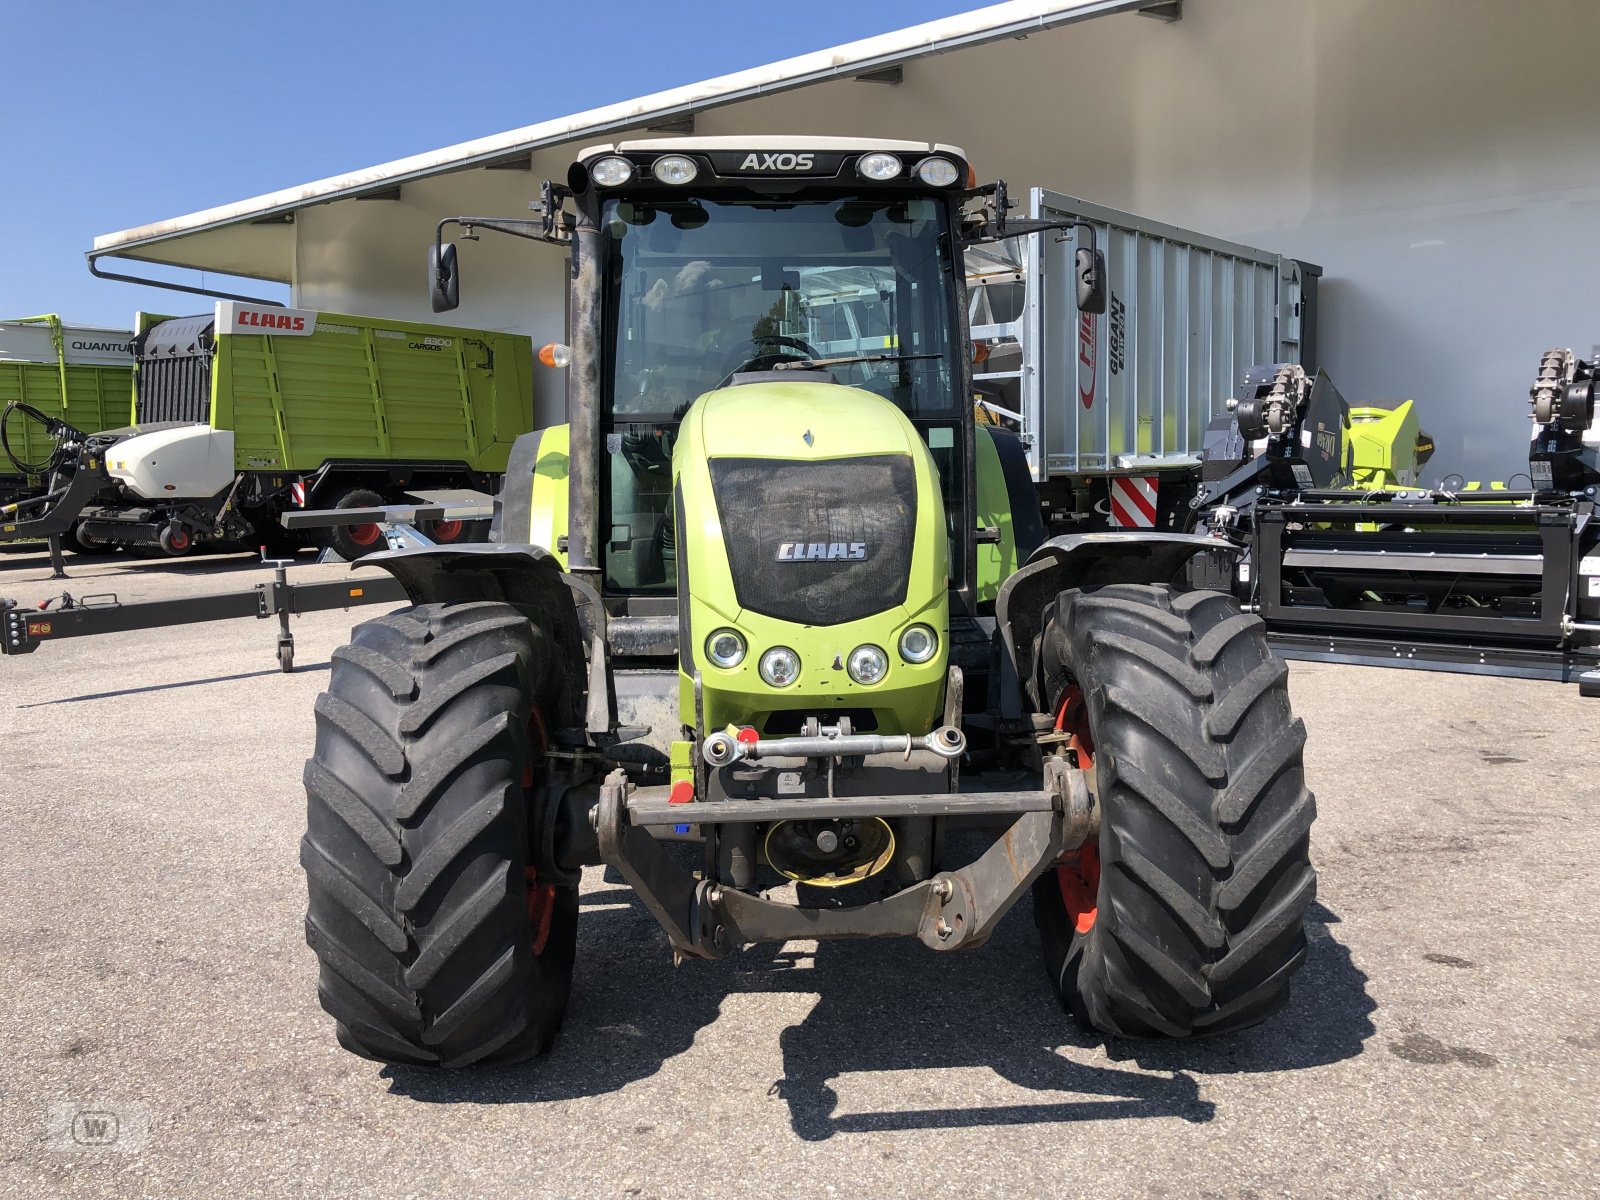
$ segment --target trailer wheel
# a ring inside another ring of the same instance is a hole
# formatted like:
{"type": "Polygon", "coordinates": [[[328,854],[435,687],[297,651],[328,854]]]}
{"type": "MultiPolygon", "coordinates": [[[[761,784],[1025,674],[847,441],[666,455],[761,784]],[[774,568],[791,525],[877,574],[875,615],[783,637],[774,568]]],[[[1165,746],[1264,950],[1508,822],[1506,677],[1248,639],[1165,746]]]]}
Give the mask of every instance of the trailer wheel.
{"type": "Polygon", "coordinates": [[[1043,684],[1068,748],[1091,773],[1101,815],[1099,839],[1069,854],[1034,886],[1034,908],[1048,969],[1064,1003],[1082,1024],[1115,1036],[1177,1038],[1230,1031],[1258,1023],[1287,1003],[1289,979],[1306,955],[1303,917],[1316,891],[1307,845],[1315,804],[1303,778],[1304,725],[1290,713],[1285,665],[1269,650],[1261,620],[1242,613],[1233,598],[1214,592],[1175,593],[1165,586],[1117,585],[1061,593],[1047,614],[1040,649],[1043,684]]]}
{"type": "Polygon", "coordinates": [[[339,1042],[359,1055],[385,1062],[450,1066],[519,1060],[547,1049],[562,1019],[570,988],[576,940],[577,889],[566,881],[541,879],[529,863],[529,796],[546,764],[545,712],[561,712],[558,652],[546,633],[509,605],[484,602],[417,606],[357,626],[350,644],[335,652],[328,690],[316,701],[316,748],[305,769],[309,821],[300,856],[308,879],[307,939],[320,959],[319,1001],[336,1020],[339,1042]]]}
{"type": "MultiPolygon", "coordinates": [[[[327,534],[329,546],[349,562],[374,552],[387,549],[387,543],[378,524],[369,522],[355,525],[330,527],[327,534]]],[[[332,507],[337,509],[378,507],[386,503],[381,495],[367,488],[356,487],[346,491],[337,498],[332,507]]]]}
{"type": "Polygon", "coordinates": [[[484,537],[478,536],[478,527],[485,523],[455,519],[432,521],[425,527],[424,532],[435,544],[448,545],[483,541],[484,537]]]}

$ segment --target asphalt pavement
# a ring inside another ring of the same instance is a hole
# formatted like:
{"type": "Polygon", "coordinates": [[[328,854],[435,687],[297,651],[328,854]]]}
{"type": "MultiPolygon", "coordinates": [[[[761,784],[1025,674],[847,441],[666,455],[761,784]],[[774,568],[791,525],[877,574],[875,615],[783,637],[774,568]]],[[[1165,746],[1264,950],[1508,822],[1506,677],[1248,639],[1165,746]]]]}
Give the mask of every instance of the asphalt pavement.
{"type": "MultiPolygon", "coordinates": [[[[342,1052],[315,997],[316,962],[303,940],[301,765],[313,742],[312,703],[352,622],[380,609],[297,618],[297,672],[277,671],[272,622],[245,620],[60,642],[0,663],[0,1194],[19,1196],[1033,1197],[1576,1196],[1600,1194],[1600,943],[1593,914],[1600,908],[1600,706],[1569,685],[1307,664],[1292,667],[1292,700],[1310,729],[1306,774],[1319,800],[1312,855],[1321,877],[1308,957],[1287,1010],[1246,1033],[1184,1045],[1107,1041],[1077,1029],[1051,998],[1026,903],[980,951],[942,956],[911,942],[787,943],[675,968],[662,934],[616,878],[592,869],[584,881],[576,982],[567,1024],[551,1055],[514,1068],[452,1074],[382,1067],[342,1052]]],[[[63,590],[145,599],[249,587],[269,576],[247,560],[71,560],[72,580],[51,583],[42,554],[0,553],[0,594],[34,603],[63,590]]],[[[347,568],[304,566],[295,578],[341,578],[347,568]]]]}

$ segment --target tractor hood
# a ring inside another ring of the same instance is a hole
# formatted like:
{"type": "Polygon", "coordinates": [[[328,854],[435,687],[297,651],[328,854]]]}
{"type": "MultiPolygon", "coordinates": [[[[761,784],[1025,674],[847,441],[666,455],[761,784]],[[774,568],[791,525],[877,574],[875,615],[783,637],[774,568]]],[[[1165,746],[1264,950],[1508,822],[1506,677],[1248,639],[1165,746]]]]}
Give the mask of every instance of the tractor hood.
{"type": "MultiPolygon", "coordinates": [[[[920,599],[944,586],[945,562],[914,570],[920,519],[940,506],[931,459],[914,427],[894,405],[872,392],[832,384],[761,381],[709,393],[692,408],[679,446],[678,474],[704,472],[739,608],[800,625],[837,626],[920,599]],[[935,568],[941,576],[936,585],[918,586],[935,568]]],[[[943,536],[931,539],[944,549],[943,536]]]]}
{"type": "Polygon", "coordinates": [[[898,408],[874,393],[830,383],[804,382],[758,382],[721,389],[703,396],[688,415],[707,457],[742,457],[817,460],[872,454],[924,455],[922,440],[898,408]]]}
{"type": "Polygon", "coordinates": [[[873,392],[828,383],[762,379],[704,395],[686,414],[674,452],[673,466],[680,604],[680,655],[687,675],[701,670],[704,712],[711,728],[736,720],[766,730],[772,714],[870,713],[875,731],[926,733],[943,703],[948,622],[948,541],[935,461],[915,428],[896,406],[873,392]],[[733,630],[750,648],[740,663],[723,667],[700,657],[707,637],[716,629],[733,630]],[[898,639],[913,622],[936,634],[940,653],[914,663],[897,654],[898,639]],[[768,687],[757,672],[763,653],[781,647],[799,661],[798,678],[768,687]],[[893,657],[882,677],[854,680],[845,667],[850,655],[864,646],[893,657]]]}

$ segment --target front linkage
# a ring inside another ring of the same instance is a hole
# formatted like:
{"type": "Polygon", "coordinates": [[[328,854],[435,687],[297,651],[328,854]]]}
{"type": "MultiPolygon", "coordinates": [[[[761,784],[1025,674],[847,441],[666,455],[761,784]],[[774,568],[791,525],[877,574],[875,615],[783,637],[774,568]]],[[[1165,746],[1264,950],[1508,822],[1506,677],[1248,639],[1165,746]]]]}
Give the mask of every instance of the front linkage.
{"type": "Polygon", "coordinates": [[[973,948],[987,940],[1002,917],[1046,869],[1097,831],[1094,803],[1083,772],[1056,758],[1045,762],[1044,787],[1037,791],[880,796],[817,800],[733,800],[685,805],[672,804],[667,789],[639,789],[619,770],[608,775],[592,814],[601,858],[624,876],[666,931],[676,952],[715,959],[744,944],[800,938],[915,936],[935,951],[973,948]],[[941,871],[884,899],[846,908],[800,908],[697,877],[672,860],[649,830],[690,820],[721,825],[801,820],[822,815],[832,819],[989,817],[1014,819],[1002,835],[974,862],[954,871],[941,871]]]}

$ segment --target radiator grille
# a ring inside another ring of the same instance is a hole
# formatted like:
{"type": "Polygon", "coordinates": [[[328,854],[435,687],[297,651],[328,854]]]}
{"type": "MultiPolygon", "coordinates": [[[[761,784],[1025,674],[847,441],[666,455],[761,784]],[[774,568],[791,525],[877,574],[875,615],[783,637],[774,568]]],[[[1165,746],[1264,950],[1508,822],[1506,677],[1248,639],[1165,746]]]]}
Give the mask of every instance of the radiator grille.
{"type": "Polygon", "coordinates": [[[912,460],[906,455],[879,455],[854,458],[801,462],[730,458],[711,459],[709,467],[736,595],[741,606],[767,616],[803,625],[836,625],[866,617],[904,603],[907,594],[916,518],[916,476],[912,460]]]}

